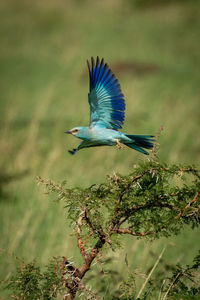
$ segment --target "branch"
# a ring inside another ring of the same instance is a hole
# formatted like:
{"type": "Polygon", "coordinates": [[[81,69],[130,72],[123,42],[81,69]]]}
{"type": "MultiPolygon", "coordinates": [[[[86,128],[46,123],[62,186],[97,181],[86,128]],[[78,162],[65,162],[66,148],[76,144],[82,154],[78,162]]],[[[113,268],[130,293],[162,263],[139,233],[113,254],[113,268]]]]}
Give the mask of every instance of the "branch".
{"type": "Polygon", "coordinates": [[[197,191],[193,199],[186,205],[185,209],[189,208],[191,205],[191,204],[195,203],[199,195],[199,191],[198,193],[197,191]]]}
{"type": "Polygon", "coordinates": [[[101,226],[99,227],[101,228],[96,228],[92,223],[88,215],[88,212],[86,207],[85,212],[84,218],[86,222],[92,230],[93,233],[98,235],[99,239],[103,241],[105,239],[106,235],[103,230],[101,226]]]}
{"type": "Polygon", "coordinates": [[[86,207],[83,207],[81,210],[78,220],[77,220],[75,229],[78,247],[83,258],[83,263],[78,269],[76,268],[64,258],[61,267],[61,277],[65,285],[68,289],[69,292],[65,297],[66,300],[69,299],[69,300],[74,299],[78,289],[83,289],[83,284],[82,286],[81,280],[84,276],[85,274],[90,268],[92,262],[96,257],[99,252],[100,249],[102,248],[106,241],[105,237],[105,233],[101,230],[97,230],[90,220],[88,216],[86,207]],[[99,238],[95,246],[91,249],[90,253],[85,252],[84,244],[81,237],[81,228],[83,225],[82,221],[85,220],[88,225],[89,225],[93,232],[98,234],[99,238]],[[68,271],[64,272],[65,267],[67,267],[68,271]],[[64,275],[65,275],[68,274],[68,278],[66,279],[64,275]]]}
{"type": "Polygon", "coordinates": [[[168,203],[154,203],[150,202],[152,203],[147,203],[147,204],[136,207],[133,207],[129,210],[132,212],[136,212],[140,210],[151,208],[159,207],[160,208],[167,208],[171,210],[177,210],[177,208],[172,205],[168,203]]]}
{"type": "Polygon", "coordinates": [[[129,234],[135,236],[143,236],[152,235],[156,233],[155,231],[143,232],[135,232],[133,231],[129,228],[118,228],[116,229],[115,229],[111,232],[114,233],[125,234],[129,234]]]}
{"type": "Polygon", "coordinates": [[[152,153],[151,157],[154,162],[156,155],[156,151],[159,144],[158,145],[158,140],[162,131],[163,131],[163,127],[162,124],[158,130],[157,134],[156,134],[154,143],[152,151],[152,153]]]}
{"type": "Polygon", "coordinates": [[[199,191],[198,193],[197,191],[193,199],[187,204],[182,212],[180,212],[176,218],[178,218],[182,216],[185,210],[189,208],[192,204],[196,202],[199,195],[199,191]]]}
{"type": "MultiPolygon", "coordinates": [[[[144,205],[138,206],[134,206],[128,211],[128,215],[126,216],[118,223],[120,227],[125,221],[127,221],[129,217],[133,215],[134,213],[144,209],[154,208],[158,207],[163,208],[167,208],[171,210],[177,211],[180,210],[176,207],[168,203],[154,202],[156,203],[148,203],[144,205]]],[[[197,201],[199,194],[197,191],[194,197],[185,207],[183,211],[178,214],[177,218],[182,216],[184,211],[197,201]]],[[[162,199],[163,197],[173,197],[178,195],[178,191],[174,193],[168,194],[164,194],[163,196],[157,197],[156,196],[155,200],[162,199]]]]}
{"type": "Polygon", "coordinates": [[[181,277],[186,274],[182,273],[184,272],[178,272],[176,276],[170,285],[166,293],[163,298],[163,300],[167,299],[167,297],[171,289],[173,289],[173,288],[175,284],[179,279],[181,277]]]}
{"type": "Polygon", "coordinates": [[[81,291],[89,294],[92,298],[89,299],[98,300],[103,300],[99,297],[87,287],[82,283],[80,283],[79,286],[79,290],[81,290],[81,291]]]}
{"type": "MultiPolygon", "coordinates": [[[[124,188],[120,194],[119,198],[117,202],[119,204],[123,199],[124,194],[127,192],[131,185],[135,182],[137,183],[138,180],[148,173],[153,173],[154,175],[154,171],[157,171],[158,169],[162,171],[171,172],[170,168],[166,167],[161,167],[157,168],[151,167],[151,168],[138,175],[134,177],[133,178],[124,188]]],[[[182,172],[180,173],[187,172],[191,172],[194,170],[190,167],[188,168],[180,168],[176,171],[173,173],[182,172]]],[[[166,196],[174,196],[178,195],[178,192],[167,195],[163,195],[166,196]]],[[[153,160],[153,157],[152,158],[153,160]]]]}
{"type": "Polygon", "coordinates": [[[84,248],[84,244],[81,237],[80,233],[81,233],[82,220],[84,219],[85,215],[86,207],[83,207],[79,216],[78,220],[77,220],[75,229],[77,241],[78,247],[82,256],[85,262],[87,254],[86,253],[84,248]]]}
{"type": "Polygon", "coordinates": [[[63,259],[60,267],[61,279],[67,289],[68,289],[69,293],[68,293],[64,296],[64,300],[70,300],[74,299],[75,296],[78,288],[79,282],[79,272],[66,257],[63,257],[63,259]],[[67,275],[67,278],[64,277],[67,275]],[[67,268],[67,272],[66,270],[67,268]]]}
{"type": "Polygon", "coordinates": [[[163,208],[167,208],[171,210],[177,210],[177,208],[172,205],[171,205],[167,203],[147,203],[147,204],[139,206],[134,206],[128,211],[128,215],[126,216],[118,223],[120,227],[125,221],[127,221],[129,217],[133,215],[134,213],[139,211],[142,210],[152,208],[158,207],[163,208]]]}
{"type": "Polygon", "coordinates": [[[102,236],[102,238],[98,240],[94,247],[91,249],[90,253],[86,255],[85,262],[83,265],[78,268],[79,276],[80,279],[82,279],[85,274],[90,268],[91,264],[96,257],[100,250],[102,248],[106,241],[105,237],[103,238],[102,236]]]}
{"type": "Polygon", "coordinates": [[[46,180],[40,177],[41,176],[36,176],[36,180],[38,183],[39,184],[43,184],[46,188],[49,191],[53,192],[56,191],[61,197],[61,195],[64,196],[68,197],[69,195],[69,189],[65,189],[62,185],[58,185],[54,184],[51,180],[46,180]]]}
{"type": "Polygon", "coordinates": [[[159,256],[153,267],[150,272],[142,286],[137,296],[137,298],[139,298],[148,281],[149,281],[151,276],[158,264],[161,259],[164,252],[166,248],[166,246],[165,246],[159,256]]]}

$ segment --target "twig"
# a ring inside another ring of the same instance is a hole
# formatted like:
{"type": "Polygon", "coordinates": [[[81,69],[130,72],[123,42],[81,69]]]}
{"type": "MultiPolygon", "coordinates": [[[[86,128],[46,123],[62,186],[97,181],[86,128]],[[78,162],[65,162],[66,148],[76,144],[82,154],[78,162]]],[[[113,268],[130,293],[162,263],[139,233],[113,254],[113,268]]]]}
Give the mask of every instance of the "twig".
{"type": "Polygon", "coordinates": [[[160,208],[167,208],[173,210],[177,210],[176,208],[168,203],[162,203],[157,202],[153,203],[148,203],[144,205],[136,206],[131,207],[129,211],[127,216],[126,216],[118,223],[120,227],[125,221],[127,221],[129,217],[133,215],[135,212],[146,209],[151,208],[159,207],[160,208]]]}
{"type": "Polygon", "coordinates": [[[75,229],[77,241],[78,247],[82,256],[85,262],[87,254],[86,253],[84,248],[84,244],[81,237],[81,231],[82,221],[85,216],[86,207],[83,207],[80,213],[78,220],[77,220],[75,229]]]}
{"type": "Polygon", "coordinates": [[[135,236],[143,236],[155,234],[155,231],[143,232],[135,232],[130,230],[130,228],[115,228],[117,229],[113,229],[112,233],[127,234],[129,234],[135,236]]]}
{"type": "Polygon", "coordinates": [[[162,299],[161,298],[161,296],[164,285],[166,281],[166,279],[164,279],[161,286],[159,293],[158,300],[162,299]]]}
{"type": "Polygon", "coordinates": [[[89,294],[92,298],[90,299],[97,300],[101,300],[101,298],[99,297],[87,287],[82,283],[81,282],[79,286],[79,290],[80,290],[89,294]]]}
{"type": "Polygon", "coordinates": [[[154,265],[146,279],[141,288],[136,298],[139,298],[142,292],[150,278],[152,274],[159,262],[162,257],[163,254],[166,248],[165,246],[162,251],[154,265]]]}
{"type": "Polygon", "coordinates": [[[101,226],[99,227],[101,228],[96,228],[92,223],[88,215],[88,212],[86,207],[84,213],[85,213],[84,218],[86,222],[89,226],[94,234],[97,234],[99,238],[103,240],[104,239],[105,239],[106,234],[104,232],[101,226]]]}
{"type": "Polygon", "coordinates": [[[163,300],[164,300],[168,297],[167,296],[172,288],[173,288],[174,284],[177,280],[182,274],[182,272],[178,272],[176,276],[171,284],[168,289],[166,293],[163,298],[163,300]]]}
{"type": "Polygon", "coordinates": [[[199,195],[199,191],[198,193],[197,191],[194,197],[185,207],[182,212],[180,212],[176,218],[178,218],[182,216],[185,210],[191,206],[192,204],[196,202],[199,195]]]}
{"type": "Polygon", "coordinates": [[[16,295],[11,295],[11,298],[14,299],[21,300],[21,298],[16,295]]]}
{"type": "Polygon", "coordinates": [[[163,131],[163,127],[161,124],[160,128],[159,128],[157,133],[155,137],[155,141],[153,146],[152,153],[151,158],[152,156],[152,160],[155,160],[156,152],[157,149],[156,149],[158,145],[158,142],[157,142],[159,138],[162,131],[163,131]]]}
{"type": "Polygon", "coordinates": [[[184,209],[186,209],[190,207],[191,205],[191,204],[195,203],[198,197],[199,193],[200,192],[196,192],[196,193],[193,199],[188,203],[184,209]]]}
{"type": "Polygon", "coordinates": [[[63,259],[61,263],[60,270],[61,275],[61,279],[65,286],[68,290],[69,292],[64,296],[64,300],[70,300],[74,299],[76,293],[79,285],[79,272],[72,264],[66,257],[63,257],[63,259]],[[65,278],[66,273],[68,276],[68,278],[65,278]],[[65,270],[67,267],[67,271],[65,270]]]}
{"type": "Polygon", "coordinates": [[[66,189],[61,186],[63,185],[58,185],[54,184],[51,180],[46,180],[40,177],[41,176],[36,176],[36,180],[38,183],[39,184],[43,184],[46,188],[48,190],[52,191],[56,191],[63,195],[64,196],[69,196],[69,190],[66,189]]]}

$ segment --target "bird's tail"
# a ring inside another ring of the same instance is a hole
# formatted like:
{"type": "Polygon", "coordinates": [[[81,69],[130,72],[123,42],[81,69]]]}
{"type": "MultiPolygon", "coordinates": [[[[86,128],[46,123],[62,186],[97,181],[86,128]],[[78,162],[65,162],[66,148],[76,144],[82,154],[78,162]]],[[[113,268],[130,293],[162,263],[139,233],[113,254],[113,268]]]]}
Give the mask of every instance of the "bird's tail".
{"type": "Polygon", "coordinates": [[[128,143],[123,143],[127,146],[131,148],[144,154],[149,155],[149,153],[145,150],[142,148],[148,149],[152,149],[154,144],[154,136],[148,135],[125,135],[133,141],[128,143]]]}

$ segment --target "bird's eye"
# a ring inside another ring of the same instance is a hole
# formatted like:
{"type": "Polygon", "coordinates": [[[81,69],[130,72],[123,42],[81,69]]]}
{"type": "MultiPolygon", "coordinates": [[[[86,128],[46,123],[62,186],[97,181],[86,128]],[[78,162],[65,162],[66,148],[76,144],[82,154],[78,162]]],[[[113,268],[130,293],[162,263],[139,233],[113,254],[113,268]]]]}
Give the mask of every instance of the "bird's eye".
{"type": "Polygon", "coordinates": [[[72,133],[75,134],[78,132],[78,129],[74,129],[72,133]]]}

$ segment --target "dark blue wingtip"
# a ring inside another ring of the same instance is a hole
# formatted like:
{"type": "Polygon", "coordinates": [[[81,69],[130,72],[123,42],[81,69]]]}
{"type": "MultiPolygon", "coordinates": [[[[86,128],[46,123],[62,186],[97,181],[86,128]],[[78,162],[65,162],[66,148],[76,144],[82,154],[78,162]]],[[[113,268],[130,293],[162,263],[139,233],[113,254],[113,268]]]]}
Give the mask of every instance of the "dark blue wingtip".
{"type": "Polygon", "coordinates": [[[74,150],[68,150],[68,152],[72,155],[74,155],[76,153],[76,149],[72,149],[74,150]]]}

